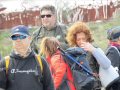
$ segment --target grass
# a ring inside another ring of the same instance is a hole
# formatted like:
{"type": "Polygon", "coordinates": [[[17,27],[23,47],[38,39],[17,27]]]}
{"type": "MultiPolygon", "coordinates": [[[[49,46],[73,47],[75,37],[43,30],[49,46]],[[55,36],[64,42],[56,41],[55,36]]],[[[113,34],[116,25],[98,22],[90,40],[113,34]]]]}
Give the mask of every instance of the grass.
{"type": "Polygon", "coordinates": [[[93,37],[95,41],[95,43],[96,45],[104,50],[105,50],[108,44],[107,35],[107,30],[115,26],[119,26],[120,22],[120,18],[115,18],[117,19],[114,19],[107,21],[96,23],[90,23],[88,24],[91,29],[92,35],[93,33],[93,37]]]}
{"type": "MultiPolygon", "coordinates": [[[[103,49],[104,50],[105,50],[108,44],[107,37],[107,33],[106,35],[107,30],[114,26],[116,26],[120,25],[120,16],[114,19],[112,19],[108,21],[98,22],[94,23],[94,22],[87,23],[91,30],[95,43],[94,44],[103,49]]],[[[10,39],[9,38],[10,34],[9,36],[9,31],[5,30],[6,31],[0,31],[0,54],[1,52],[2,56],[5,56],[9,54],[12,49],[12,43],[10,39]]],[[[31,29],[31,33],[37,29],[33,28],[31,29]]]]}
{"type": "Polygon", "coordinates": [[[0,52],[2,56],[6,56],[5,55],[9,54],[9,53],[11,49],[12,45],[11,41],[9,37],[9,31],[1,31],[0,34],[0,52]]]}

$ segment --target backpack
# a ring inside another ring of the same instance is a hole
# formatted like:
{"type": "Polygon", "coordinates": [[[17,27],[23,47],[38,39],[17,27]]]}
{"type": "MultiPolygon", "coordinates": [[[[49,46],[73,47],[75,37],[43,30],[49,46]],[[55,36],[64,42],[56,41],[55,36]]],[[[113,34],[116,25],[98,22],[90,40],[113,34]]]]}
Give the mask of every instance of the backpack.
{"type": "Polygon", "coordinates": [[[94,83],[95,79],[93,75],[93,73],[89,65],[89,63],[87,59],[86,58],[87,53],[81,48],[77,47],[68,48],[68,49],[64,51],[64,49],[63,51],[60,47],[58,48],[61,52],[61,55],[62,53],[64,59],[66,63],[70,66],[74,82],[74,84],[76,88],[76,90],[92,90],[94,86],[94,83]]]}
{"type": "MultiPolygon", "coordinates": [[[[109,50],[113,48],[116,52],[117,50],[117,52],[120,58],[120,52],[116,46],[109,46],[106,51],[106,57],[109,53],[109,50]]],[[[120,66],[118,68],[116,68],[119,73],[120,67],[120,66]]],[[[120,64],[120,63],[119,61],[119,66],[120,64]]]]}
{"type": "MultiPolygon", "coordinates": [[[[43,71],[43,66],[42,61],[40,55],[35,55],[36,59],[36,60],[39,64],[39,66],[42,73],[43,71]]],[[[10,61],[10,56],[6,56],[5,59],[5,64],[6,70],[6,74],[7,76],[8,72],[10,61]]]]}
{"type": "MultiPolygon", "coordinates": [[[[101,74],[100,79],[101,77],[101,82],[106,89],[106,90],[110,90],[111,87],[113,87],[113,89],[115,84],[117,88],[116,89],[118,90],[118,85],[116,84],[119,84],[120,77],[119,73],[119,69],[120,67],[113,67],[112,64],[108,70],[105,70],[101,68],[100,72],[101,70],[100,76],[101,74]],[[106,78],[106,80],[103,79],[106,78]],[[109,77],[108,75],[109,73],[109,77]]],[[[106,55],[108,55],[110,49],[112,49],[112,48],[117,51],[117,52],[120,57],[120,53],[117,47],[113,46],[109,46],[106,51],[106,55]]]]}

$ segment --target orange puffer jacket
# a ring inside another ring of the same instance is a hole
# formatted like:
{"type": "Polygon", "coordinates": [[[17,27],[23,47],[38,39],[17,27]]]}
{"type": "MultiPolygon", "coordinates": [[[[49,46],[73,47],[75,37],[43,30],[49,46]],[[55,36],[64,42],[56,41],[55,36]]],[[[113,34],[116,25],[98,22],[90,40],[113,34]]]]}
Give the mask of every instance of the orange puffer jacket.
{"type": "Polygon", "coordinates": [[[69,66],[65,63],[61,54],[58,50],[52,57],[47,57],[47,60],[50,66],[53,78],[55,87],[57,89],[60,85],[62,82],[65,75],[66,73],[66,78],[68,79],[66,79],[68,83],[70,90],[76,90],[74,85],[73,82],[72,73],[69,66]]]}

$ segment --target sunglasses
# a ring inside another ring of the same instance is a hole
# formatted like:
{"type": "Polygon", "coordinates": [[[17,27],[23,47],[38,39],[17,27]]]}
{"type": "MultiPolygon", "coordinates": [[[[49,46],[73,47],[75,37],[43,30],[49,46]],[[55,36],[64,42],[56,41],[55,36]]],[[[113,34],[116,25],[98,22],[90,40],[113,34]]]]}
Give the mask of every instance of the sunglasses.
{"type": "Polygon", "coordinates": [[[41,18],[45,18],[45,17],[49,18],[53,15],[50,14],[46,14],[48,15],[41,15],[41,18]]]}
{"type": "Polygon", "coordinates": [[[10,37],[12,38],[10,39],[15,40],[20,39],[21,40],[26,38],[27,36],[22,35],[16,36],[18,35],[14,35],[10,37]]]}

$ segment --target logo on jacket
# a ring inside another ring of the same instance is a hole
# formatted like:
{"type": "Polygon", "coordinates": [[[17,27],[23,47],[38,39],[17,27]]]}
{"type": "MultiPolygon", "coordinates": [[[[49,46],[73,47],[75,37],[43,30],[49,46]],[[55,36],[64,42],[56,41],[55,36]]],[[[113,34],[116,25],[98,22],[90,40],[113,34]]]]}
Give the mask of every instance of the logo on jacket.
{"type": "Polygon", "coordinates": [[[31,73],[35,73],[37,71],[35,70],[30,69],[28,70],[23,70],[15,69],[11,69],[11,73],[24,73],[28,74],[31,73]]]}

